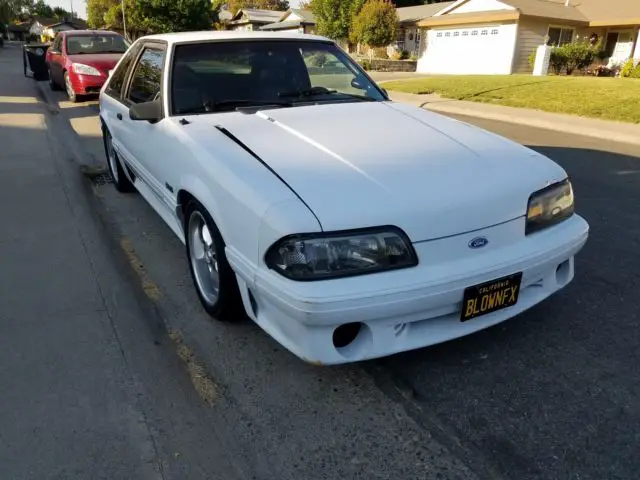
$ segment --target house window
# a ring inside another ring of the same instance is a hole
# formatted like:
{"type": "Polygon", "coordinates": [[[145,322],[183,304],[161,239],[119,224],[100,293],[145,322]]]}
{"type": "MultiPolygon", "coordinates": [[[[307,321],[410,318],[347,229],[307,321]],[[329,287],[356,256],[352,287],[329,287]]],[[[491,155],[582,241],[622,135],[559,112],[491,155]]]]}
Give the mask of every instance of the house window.
{"type": "Polygon", "coordinates": [[[438,32],[436,36],[438,37],[442,37],[442,32],[438,32]]]}
{"type": "Polygon", "coordinates": [[[445,35],[445,37],[450,37],[450,32],[446,32],[445,35]]]}
{"type": "Polygon", "coordinates": [[[566,44],[571,43],[573,36],[574,28],[549,27],[547,45],[554,46],[561,46],[566,44]]]}
{"type": "Polygon", "coordinates": [[[467,31],[463,31],[462,34],[462,36],[468,36],[469,32],[467,31]]]}
{"type": "Polygon", "coordinates": [[[472,31],[472,36],[476,36],[478,35],[478,31],[476,30],[472,31]]]}
{"type": "Polygon", "coordinates": [[[492,29],[491,32],[492,35],[497,35],[499,32],[499,30],[497,29],[492,29]]]}
{"type": "Polygon", "coordinates": [[[488,34],[488,31],[486,30],[482,30],[481,32],[481,36],[482,34],[483,36],[488,34]]]}
{"type": "Polygon", "coordinates": [[[459,35],[459,32],[457,31],[455,32],[454,32],[453,36],[456,37],[460,36],[459,35]]]}

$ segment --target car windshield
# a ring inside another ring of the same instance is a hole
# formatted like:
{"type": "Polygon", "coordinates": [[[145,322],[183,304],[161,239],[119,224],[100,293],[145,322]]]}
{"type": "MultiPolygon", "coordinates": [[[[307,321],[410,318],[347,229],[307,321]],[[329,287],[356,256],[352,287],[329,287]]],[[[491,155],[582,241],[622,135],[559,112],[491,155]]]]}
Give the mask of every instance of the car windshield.
{"type": "Polygon", "coordinates": [[[127,45],[124,38],[118,35],[76,35],[67,37],[67,52],[69,55],[90,54],[113,53],[124,53],[127,49],[127,45]]]}
{"type": "Polygon", "coordinates": [[[243,108],[275,106],[281,108],[311,103],[382,101],[386,99],[377,86],[372,83],[358,65],[332,43],[305,40],[267,41],[255,41],[211,42],[195,44],[178,45],[175,49],[172,74],[171,97],[173,115],[228,111],[243,108]]]}

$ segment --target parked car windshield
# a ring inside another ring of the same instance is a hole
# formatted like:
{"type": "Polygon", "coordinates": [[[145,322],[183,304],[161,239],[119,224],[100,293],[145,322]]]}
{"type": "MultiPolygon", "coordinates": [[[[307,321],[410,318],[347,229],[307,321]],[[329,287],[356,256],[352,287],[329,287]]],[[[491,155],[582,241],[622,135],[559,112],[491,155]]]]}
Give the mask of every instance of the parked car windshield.
{"type": "Polygon", "coordinates": [[[86,54],[115,53],[122,53],[126,52],[128,46],[124,38],[117,35],[76,35],[67,37],[67,54],[71,55],[86,54]]]}
{"type": "Polygon", "coordinates": [[[249,41],[215,42],[179,45],[175,49],[172,74],[171,102],[173,115],[229,111],[237,108],[265,105],[292,106],[309,102],[353,102],[385,100],[383,94],[366,76],[361,68],[332,43],[300,40],[281,41],[249,41]]]}

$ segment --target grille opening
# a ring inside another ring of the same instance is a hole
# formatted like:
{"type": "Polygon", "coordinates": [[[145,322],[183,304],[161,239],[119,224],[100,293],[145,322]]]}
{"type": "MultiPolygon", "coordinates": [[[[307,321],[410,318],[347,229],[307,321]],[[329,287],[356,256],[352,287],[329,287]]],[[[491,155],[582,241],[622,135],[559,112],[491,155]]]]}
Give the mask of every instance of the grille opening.
{"type": "Polygon", "coordinates": [[[571,260],[569,259],[559,265],[556,270],[556,280],[558,284],[563,286],[567,284],[569,281],[571,273],[571,260]]]}
{"type": "Polygon", "coordinates": [[[333,344],[336,349],[339,349],[347,347],[350,344],[356,339],[362,327],[362,323],[349,323],[338,326],[333,333],[333,344]]]}
{"type": "Polygon", "coordinates": [[[333,333],[333,344],[336,350],[342,357],[353,360],[359,360],[365,357],[373,345],[373,333],[370,327],[364,323],[358,322],[354,322],[341,325],[336,328],[333,333]]]}

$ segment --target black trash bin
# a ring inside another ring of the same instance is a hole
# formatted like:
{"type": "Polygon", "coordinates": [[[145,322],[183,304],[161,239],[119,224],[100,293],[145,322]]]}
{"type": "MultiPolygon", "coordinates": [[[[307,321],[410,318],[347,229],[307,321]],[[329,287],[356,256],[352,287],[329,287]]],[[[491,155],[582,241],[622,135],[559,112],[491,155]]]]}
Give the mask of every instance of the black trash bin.
{"type": "Polygon", "coordinates": [[[31,76],[39,81],[48,79],[48,69],[46,63],[46,53],[51,44],[28,44],[23,46],[23,54],[24,76],[31,76]]]}

